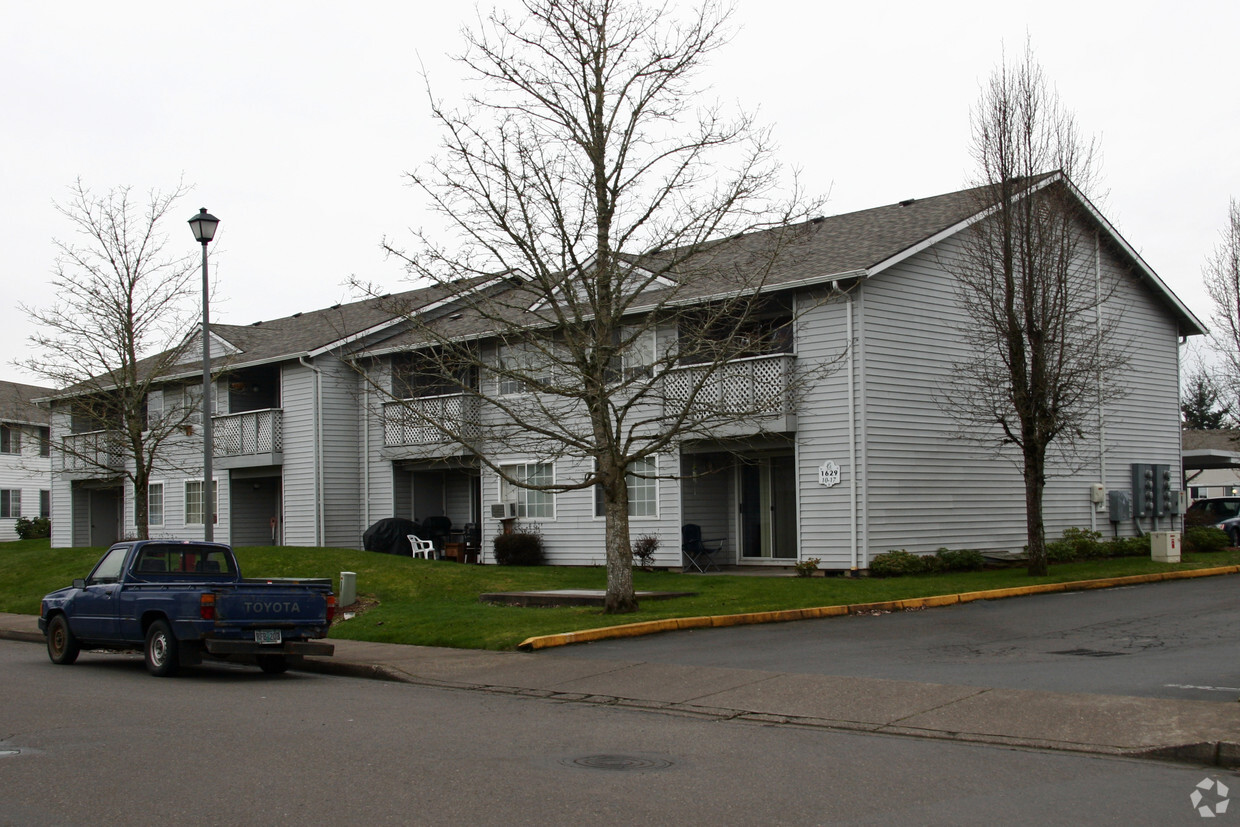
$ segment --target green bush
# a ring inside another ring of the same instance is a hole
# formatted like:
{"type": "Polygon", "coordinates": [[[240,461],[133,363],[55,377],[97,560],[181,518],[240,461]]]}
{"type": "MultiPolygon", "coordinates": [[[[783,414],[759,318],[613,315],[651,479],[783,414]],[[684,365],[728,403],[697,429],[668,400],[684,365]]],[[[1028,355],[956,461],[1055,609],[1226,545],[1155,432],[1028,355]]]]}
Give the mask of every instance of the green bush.
{"type": "Polygon", "coordinates": [[[15,528],[19,538],[24,540],[31,539],[44,539],[50,537],[50,519],[46,517],[27,518],[21,517],[16,520],[15,528]]]}
{"type": "Polygon", "coordinates": [[[1218,552],[1230,547],[1231,543],[1225,531],[1212,526],[1198,526],[1189,526],[1185,531],[1183,537],[1183,551],[1188,552],[1218,552]]]}
{"type": "Polygon", "coordinates": [[[1115,538],[1108,541],[1104,544],[1107,550],[1106,557],[1136,557],[1149,556],[1151,552],[1149,534],[1141,537],[1115,538]]]}
{"type": "Polygon", "coordinates": [[[933,557],[925,560],[931,570],[945,572],[975,571],[984,568],[985,560],[980,551],[969,549],[950,550],[946,548],[940,548],[933,557]]]}
{"type": "Polygon", "coordinates": [[[816,572],[821,561],[820,558],[813,557],[798,562],[794,564],[794,568],[798,577],[812,577],[816,572]]]}
{"type": "Polygon", "coordinates": [[[494,539],[494,552],[495,560],[498,565],[533,566],[545,564],[542,534],[534,527],[521,527],[508,534],[499,534],[494,539]]]}
{"type": "Polygon", "coordinates": [[[926,561],[920,556],[904,550],[892,550],[875,556],[871,561],[869,570],[871,575],[879,577],[895,577],[923,573],[927,571],[926,561]]]}

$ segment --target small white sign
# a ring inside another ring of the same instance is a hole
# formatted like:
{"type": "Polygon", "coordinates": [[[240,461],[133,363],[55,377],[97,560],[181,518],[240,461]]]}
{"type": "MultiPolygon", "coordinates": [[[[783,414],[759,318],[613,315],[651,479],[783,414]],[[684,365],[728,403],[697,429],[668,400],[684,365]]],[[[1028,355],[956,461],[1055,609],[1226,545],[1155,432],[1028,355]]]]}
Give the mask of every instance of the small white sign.
{"type": "Polygon", "coordinates": [[[830,487],[840,484],[841,476],[840,467],[834,461],[828,460],[821,465],[818,470],[818,480],[820,485],[830,487]]]}

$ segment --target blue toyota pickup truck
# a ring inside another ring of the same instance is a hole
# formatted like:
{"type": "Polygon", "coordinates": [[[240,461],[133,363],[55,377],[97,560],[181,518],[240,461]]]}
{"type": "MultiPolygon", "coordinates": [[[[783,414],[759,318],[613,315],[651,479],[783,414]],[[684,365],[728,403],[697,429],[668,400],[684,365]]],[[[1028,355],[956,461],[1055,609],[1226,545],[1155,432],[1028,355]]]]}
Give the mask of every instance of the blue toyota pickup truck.
{"type": "Polygon", "coordinates": [[[41,602],[39,626],[46,636],[49,657],[55,664],[73,664],[82,647],[118,650],[143,649],[148,672],[159,677],[174,675],[181,665],[199,664],[204,657],[253,656],[259,667],[270,674],[284,672],[292,659],[308,655],[332,655],[334,646],[318,639],[326,637],[337,604],[328,579],[242,579],[232,548],[225,544],[185,541],[136,541],[116,544],[106,552],[85,580],[74,580],[73,586],[47,594],[41,602]]]}

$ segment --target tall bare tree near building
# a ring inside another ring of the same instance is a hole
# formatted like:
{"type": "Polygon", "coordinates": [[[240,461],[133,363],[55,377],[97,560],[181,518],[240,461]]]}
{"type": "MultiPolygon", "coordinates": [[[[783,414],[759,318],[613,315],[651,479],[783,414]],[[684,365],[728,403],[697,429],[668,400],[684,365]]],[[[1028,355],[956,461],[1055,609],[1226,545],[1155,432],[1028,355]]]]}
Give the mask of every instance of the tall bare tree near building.
{"type": "Polygon", "coordinates": [[[148,494],[151,475],[162,446],[199,413],[191,397],[181,402],[169,402],[159,411],[148,411],[148,390],[176,372],[192,372],[193,365],[182,365],[182,343],[194,319],[195,278],[198,264],[193,245],[184,243],[185,254],[168,252],[163,224],[187,190],[180,184],[168,192],[153,191],[145,199],[135,198],[130,187],[113,188],[103,195],[94,193],[79,179],[71,188],[70,196],[55,206],[73,228],[74,238],[53,240],[58,253],[51,285],[56,299],[48,308],[22,308],[38,326],[29,339],[36,354],[20,364],[70,396],[75,435],[65,436],[54,448],[71,466],[127,480],[133,486],[136,529],[142,539],[148,536],[148,494]]]}
{"type": "Polygon", "coordinates": [[[1228,222],[1221,234],[1222,238],[1203,268],[1203,278],[1208,294],[1213,302],[1211,346],[1220,358],[1218,369],[1220,385],[1232,409],[1240,399],[1240,203],[1233,199],[1229,203],[1228,222]]]}
{"type": "Polygon", "coordinates": [[[771,269],[807,226],[737,239],[739,233],[783,226],[813,213],[792,188],[783,196],[768,134],[746,114],[727,117],[719,107],[700,109],[695,76],[706,58],[726,41],[727,13],[712,1],[690,12],[625,0],[525,0],[520,17],[496,12],[466,36],[466,49],[459,59],[482,89],[459,111],[433,101],[433,112],[444,132],[442,157],[409,178],[459,233],[455,246],[420,233],[414,254],[393,249],[417,279],[449,286],[457,312],[438,318],[412,316],[423,350],[419,370],[482,397],[497,422],[482,431],[462,428],[412,407],[409,414],[474,452],[510,485],[534,491],[598,490],[606,525],[607,612],[636,609],[631,570],[628,485],[636,479],[680,474],[666,462],[682,441],[711,434],[719,425],[762,416],[791,392],[787,387],[720,402],[717,389],[730,361],[789,343],[794,310],[763,294],[771,269]],[[495,458],[516,449],[546,461],[569,456],[587,470],[569,479],[515,471],[495,458]],[[498,355],[463,342],[469,332],[499,342],[498,355]],[[509,278],[488,281],[498,271],[509,278]]]}
{"type": "Polygon", "coordinates": [[[1015,461],[1024,479],[1029,574],[1038,576],[1047,570],[1043,505],[1049,462],[1076,462],[1084,451],[1097,451],[1087,438],[1098,432],[1103,404],[1119,392],[1110,378],[1124,360],[1115,340],[1115,318],[1102,311],[1112,291],[1095,270],[1095,241],[1082,225],[1081,193],[1090,191],[1096,157],[1095,144],[1081,136],[1072,114],[1062,105],[1027,46],[1021,59],[1010,66],[1005,59],[983,88],[972,117],[974,158],[980,195],[979,211],[989,211],[968,230],[960,256],[946,263],[957,279],[959,295],[968,315],[960,333],[971,347],[969,357],[956,366],[948,403],[963,437],[990,447],[1015,461]]]}

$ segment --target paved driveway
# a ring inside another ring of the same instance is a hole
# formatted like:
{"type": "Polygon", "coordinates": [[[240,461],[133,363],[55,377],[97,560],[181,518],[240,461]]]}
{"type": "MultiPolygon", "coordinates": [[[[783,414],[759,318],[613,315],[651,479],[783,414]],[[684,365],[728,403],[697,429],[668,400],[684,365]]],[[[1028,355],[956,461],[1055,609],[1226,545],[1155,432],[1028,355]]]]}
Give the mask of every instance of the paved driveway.
{"type": "Polygon", "coordinates": [[[1240,694],[1240,576],[1224,576],[1094,591],[1062,593],[975,603],[919,611],[670,633],[648,637],[565,647],[545,655],[566,658],[600,658],[982,686],[1220,701],[1240,694]]]}

